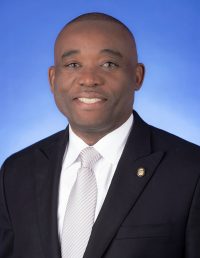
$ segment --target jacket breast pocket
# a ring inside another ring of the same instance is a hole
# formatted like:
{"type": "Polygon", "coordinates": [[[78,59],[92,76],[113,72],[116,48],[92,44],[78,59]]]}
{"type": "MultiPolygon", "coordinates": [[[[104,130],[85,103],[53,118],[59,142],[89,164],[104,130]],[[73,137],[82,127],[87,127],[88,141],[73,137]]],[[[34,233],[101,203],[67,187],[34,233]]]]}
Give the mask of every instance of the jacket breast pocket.
{"type": "Polygon", "coordinates": [[[165,224],[160,224],[142,225],[125,226],[121,226],[117,234],[115,239],[117,240],[124,239],[131,239],[138,238],[136,239],[143,238],[169,238],[171,234],[171,228],[172,228],[171,224],[167,223],[165,224]]]}

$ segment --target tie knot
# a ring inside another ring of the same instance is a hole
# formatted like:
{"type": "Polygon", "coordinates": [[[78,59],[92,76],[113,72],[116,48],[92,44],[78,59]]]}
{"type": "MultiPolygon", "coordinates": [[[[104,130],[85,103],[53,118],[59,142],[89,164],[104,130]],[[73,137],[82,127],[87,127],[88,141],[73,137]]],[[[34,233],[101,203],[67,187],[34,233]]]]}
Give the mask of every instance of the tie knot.
{"type": "Polygon", "coordinates": [[[89,168],[93,168],[93,167],[97,161],[101,158],[101,155],[92,147],[87,147],[81,151],[80,155],[81,163],[81,167],[89,168]]]}

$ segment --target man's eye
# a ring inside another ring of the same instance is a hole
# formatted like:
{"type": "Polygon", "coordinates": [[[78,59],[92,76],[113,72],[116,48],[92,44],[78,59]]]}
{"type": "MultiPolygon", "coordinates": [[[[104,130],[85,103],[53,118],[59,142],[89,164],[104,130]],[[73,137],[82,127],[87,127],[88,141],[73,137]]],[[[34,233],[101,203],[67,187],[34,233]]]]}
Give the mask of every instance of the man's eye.
{"type": "Polygon", "coordinates": [[[76,63],[68,63],[70,64],[66,64],[63,66],[70,68],[76,68],[80,67],[80,64],[76,63]]]}
{"type": "Polygon", "coordinates": [[[102,67],[107,68],[111,68],[112,69],[117,67],[119,66],[115,63],[111,62],[107,62],[103,64],[102,67]]]}

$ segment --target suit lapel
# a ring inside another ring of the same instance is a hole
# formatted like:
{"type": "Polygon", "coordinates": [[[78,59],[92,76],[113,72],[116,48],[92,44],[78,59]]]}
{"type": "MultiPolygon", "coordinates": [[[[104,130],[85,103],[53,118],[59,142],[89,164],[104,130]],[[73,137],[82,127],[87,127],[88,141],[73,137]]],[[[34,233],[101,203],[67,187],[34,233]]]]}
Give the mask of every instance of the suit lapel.
{"type": "Polygon", "coordinates": [[[136,113],[134,113],[135,120],[133,128],[126,145],[121,158],[119,162],[114,176],[107,195],[98,217],[93,227],[92,233],[85,253],[84,258],[98,258],[102,257],[118,230],[121,224],[140,196],[151,178],[155,170],[162,158],[164,153],[160,151],[160,152],[151,153],[151,138],[149,126],[142,121],[136,113]],[[145,176],[141,177],[137,177],[137,170],[141,167],[145,169],[145,176]]]}
{"type": "Polygon", "coordinates": [[[38,221],[43,248],[46,258],[57,258],[61,257],[60,252],[60,246],[58,236],[57,214],[58,200],[58,193],[59,179],[62,165],[62,161],[64,153],[68,139],[68,129],[66,132],[62,132],[53,142],[51,141],[44,145],[36,151],[36,169],[34,172],[35,180],[36,197],[36,201],[38,216],[38,221]]]}

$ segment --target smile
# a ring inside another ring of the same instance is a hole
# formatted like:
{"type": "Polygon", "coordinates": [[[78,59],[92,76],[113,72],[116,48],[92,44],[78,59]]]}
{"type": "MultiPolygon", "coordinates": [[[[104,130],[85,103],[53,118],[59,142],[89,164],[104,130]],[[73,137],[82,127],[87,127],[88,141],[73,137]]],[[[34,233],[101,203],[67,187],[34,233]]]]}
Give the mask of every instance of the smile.
{"type": "Polygon", "coordinates": [[[102,99],[98,98],[78,98],[79,101],[86,104],[92,104],[102,101],[102,99]]]}

